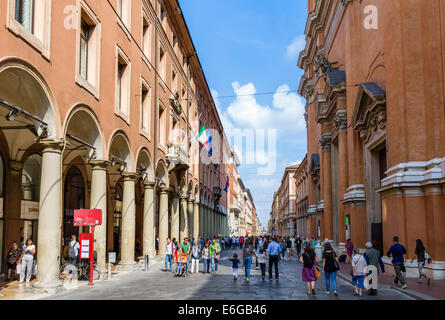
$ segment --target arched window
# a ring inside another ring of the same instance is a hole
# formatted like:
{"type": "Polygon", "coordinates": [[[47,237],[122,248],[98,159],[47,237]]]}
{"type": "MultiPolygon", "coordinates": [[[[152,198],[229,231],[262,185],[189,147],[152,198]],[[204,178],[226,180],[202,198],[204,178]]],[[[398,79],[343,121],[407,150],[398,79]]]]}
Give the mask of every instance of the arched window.
{"type": "Polygon", "coordinates": [[[39,201],[40,195],[41,164],[42,159],[39,154],[33,154],[27,158],[24,164],[22,172],[22,200],[35,201],[39,201]]]}

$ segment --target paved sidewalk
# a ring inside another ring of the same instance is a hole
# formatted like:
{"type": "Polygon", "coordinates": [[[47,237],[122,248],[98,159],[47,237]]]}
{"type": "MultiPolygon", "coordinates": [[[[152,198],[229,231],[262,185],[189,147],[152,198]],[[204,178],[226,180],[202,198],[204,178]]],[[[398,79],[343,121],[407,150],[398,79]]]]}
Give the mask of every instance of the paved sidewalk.
{"type": "MultiPolygon", "coordinates": [[[[445,300],[445,280],[431,280],[430,285],[427,285],[426,279],[419,283],[417,278],[405,278],[408,288],[402,290],[400,285],[398,286],[393,284],[394,277],[391,272],[393,271],[388,269],[388,268],[392,269],[392,266],[385,265],[386,271],[384,274],[379,273],[379,286],[384,286],[389,287],[392,289],[397,290],[406,294],[422,300],[433,300],[437,299],[441,300],[445,300]]],[[[341,269],[338,275],[347,281],[351,281],[350,271],[351,269],[351,264],[346,264],[340,263],[340,267],[341,269]]]]}

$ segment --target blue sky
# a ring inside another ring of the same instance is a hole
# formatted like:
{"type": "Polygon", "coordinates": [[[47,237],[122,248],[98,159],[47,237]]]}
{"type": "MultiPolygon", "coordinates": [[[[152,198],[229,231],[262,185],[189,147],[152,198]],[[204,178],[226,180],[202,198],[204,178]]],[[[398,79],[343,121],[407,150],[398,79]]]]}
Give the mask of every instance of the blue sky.
{"type": "MultiPolygon", "coordinates": [[[[277,141],[275,154],[269,142],[265,144],[265,153],[255,149],[250,150],[243,145],[234,145],[244,163],[248,152],[255,152],[256,164],[242,163],[238,170],[246,187],[251,190],[259,218],[263,225],[267,225],[273,194],[279,186],[285,167],[298,162],[304,158],[306,151],[306,134],[304,118],[304,99],[296,93],[302,72],[297,66],[298,53],[304,48],[304,31],[307,14],[307,2],[303,0],[274,1],[268,0],[179,0],[206,77],[215,99],[225,129],[238,128],[242,130],[271,129],[276,130],[277,141]],[[265,168],[264,161],[276,161],[276,169],[272,175],[258,175],[258,168],[265,168]],[[255,93],[272,93],[256,96],[255,93]]],[[[266,130],[266,140],[269,135],[266,130]]]]}

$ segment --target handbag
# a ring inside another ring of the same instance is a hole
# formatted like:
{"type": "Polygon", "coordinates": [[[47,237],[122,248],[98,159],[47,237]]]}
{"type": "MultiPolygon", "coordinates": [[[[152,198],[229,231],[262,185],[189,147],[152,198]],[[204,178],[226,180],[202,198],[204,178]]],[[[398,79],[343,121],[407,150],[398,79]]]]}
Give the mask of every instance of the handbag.
{"type": "Polygon", "coordinates": [[[32,275],[37,275],[37,265],[35,262],[33,265],[32,271],[32,275]]]}
{"type": "Polygon", "coordinates": [[[316,265],[314,268],[315,276],[317,279],[321,277],[321,272],[320,272],[318,267],[316,265]]]}
{"type": "Polygon", "coordinates": [[[21,262],[19,263],[17,263],[16,269],[16,273],[19,274],[21,273],[21,262]]]}

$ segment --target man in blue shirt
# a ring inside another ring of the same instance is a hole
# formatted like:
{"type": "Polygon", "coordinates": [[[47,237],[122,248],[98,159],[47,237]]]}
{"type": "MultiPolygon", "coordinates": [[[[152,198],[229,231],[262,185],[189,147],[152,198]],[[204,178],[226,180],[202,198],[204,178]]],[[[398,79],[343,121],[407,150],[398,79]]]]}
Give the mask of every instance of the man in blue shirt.
{"type": "Polygon", "coordinates": [[[275,238],[270,238],[268,239],[269,243],[266,250],[269,254],[269,280],[273,279],[272,278],[272,266],[274,263],[275,267],[275,277],[278,281],[279,274],[278,269],[278,265],[280,250],[281,252],[280,246],[275,240],[275,238]]]}
{"type": "Polygon", "coordinates": [[[402,272],[405,272],[404,262],[404,258],[403,255],[406,254],[406,250],[404,246],[400,244],[399,243],[399,237],[394,235],[393,240],[393,244],[390,248],[387,253],[387,256],[390,257],[392,256],[392,262],[396,274],[396,278],[394,279],[394,283],[396,286],[399,280],[402,285],[402,289],[406,289],[407,287],[404,277],[402,272]]]}

